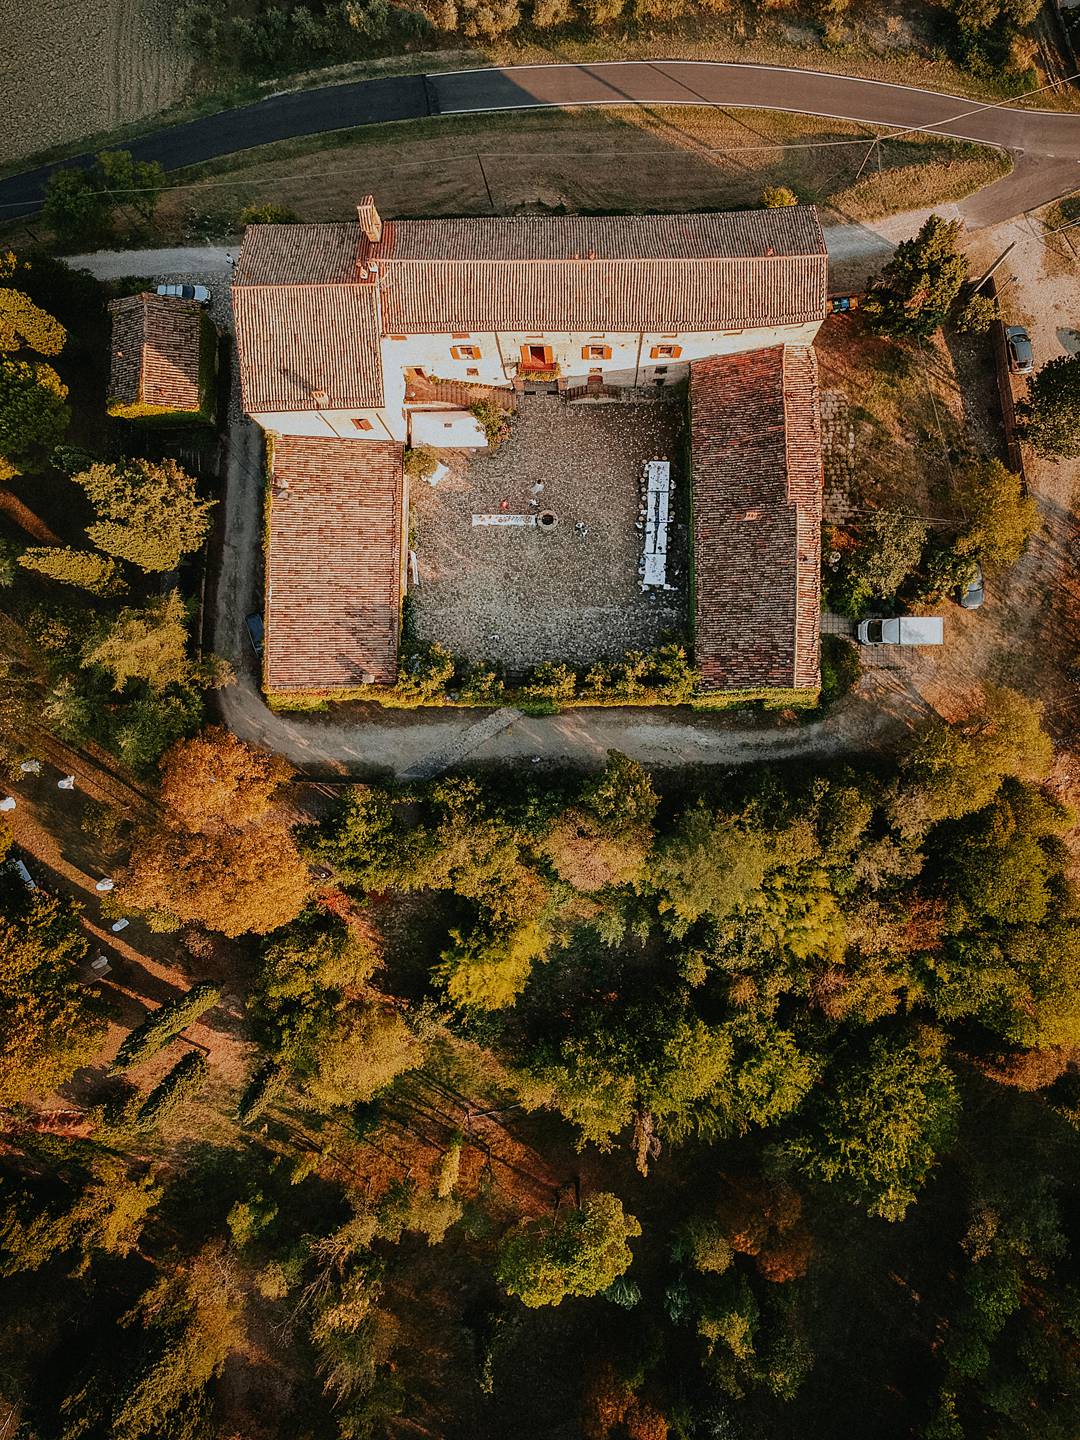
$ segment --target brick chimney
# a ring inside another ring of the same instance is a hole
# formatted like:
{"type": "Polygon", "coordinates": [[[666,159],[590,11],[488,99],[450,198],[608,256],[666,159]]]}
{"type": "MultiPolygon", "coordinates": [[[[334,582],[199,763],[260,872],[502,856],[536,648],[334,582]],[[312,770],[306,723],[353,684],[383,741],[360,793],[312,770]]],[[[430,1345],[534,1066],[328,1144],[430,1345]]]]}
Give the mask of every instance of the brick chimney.
{"type": "Polygon", "coordinates": [[[379,241],[382,231],[382,222],[371,194],[363,196],[357,207],[359,223],[363,234],[370,243],[375,244],[379,241]]]}

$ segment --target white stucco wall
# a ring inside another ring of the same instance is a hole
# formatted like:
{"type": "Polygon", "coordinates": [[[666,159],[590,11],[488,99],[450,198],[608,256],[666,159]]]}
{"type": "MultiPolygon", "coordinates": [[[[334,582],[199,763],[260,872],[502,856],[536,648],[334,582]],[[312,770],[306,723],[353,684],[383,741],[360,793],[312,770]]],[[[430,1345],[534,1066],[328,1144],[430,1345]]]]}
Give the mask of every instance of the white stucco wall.
{"type": "MultiPolygon", "coordinates": [[[[381,343],[385,399],[382,409],[348,411],[323,409],[252,416],[263,428],[284,434],[332,436],[352,440],[409,440],[409,418],[405,410],[405,368],[414,366],[430,378],[506,387],[516,377],[523,345],[546,345],[568,386],[584,385],[591,372],[599,371],[602,381],[615,385],[673,384],[687,378],[691,361],[782,344],[811,346],[820,323],[749,330],[686,333],[677,335],[647,332],[639,334],[489,332],[460,337],[448,335],[384,337],[381,343]],[[682,349],[677,359],[653,358],[653,346],[676,345],[682,349]],[[611,358],[583,358],[582,350],[591,344],[611,347],[611,358]],[[454,356],[454,348],[475,345],[480,357],[454,356]],[[366,418],[372,422],[372,429],[358,429],[352,421],[366,418]]],[[[474,421],[459,410],[440,412],[427,408],[424,415],[446,414],[461,417],[445,430],[445,422],[422,421],[422,441],[415,422],[421,412],[413,411],[414,443],[450,446],[473,446],[485,443],[474,421]]]]}
{"type": "Polygon", "coordinates": [[[603,379],[611,384],[646,385],[662,378],[671,383],[686,378],[689,362],[712,356],[782,344],[811,345],[821,322],[804,325],[750,330],[665,334],[657,332],[629,333],[474,332],[465,339],[451,335],[387,337],[382,341],[384,375],[387,379],[409,367],[421,368],[429,377],[492,385],[507,385],[516,375],[524,346],[548,346],[568,385],[584,384],[592,370],[600,370],[603,379]],[[652,347],[674,345],[682,349],[678,359],[652,358],[652,347]],[[611,358],[584,358],[582,351],[591,344],[610,347],[611,358]],[[463,346],[473,346],[480,350],[479,358],[454,354],[463,346]]]}
{"type": "Polygon", "coordinates": [[[487,442],[485,433],[476,420],[467,410],[431,410],[413,412],[411,419],[411,441],[414,446],[477,448],[487,449],[487,442]]]}

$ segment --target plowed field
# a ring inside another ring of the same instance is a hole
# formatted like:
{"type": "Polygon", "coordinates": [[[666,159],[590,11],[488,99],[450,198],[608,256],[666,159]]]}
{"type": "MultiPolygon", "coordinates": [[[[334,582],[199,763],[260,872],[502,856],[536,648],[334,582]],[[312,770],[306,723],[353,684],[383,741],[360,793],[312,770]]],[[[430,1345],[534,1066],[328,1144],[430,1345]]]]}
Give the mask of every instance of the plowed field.
{"type": "Polygon", "coordinates": [[[171,27],[175,6],[167,0],[39,0],[35,3],[3,0],[3,42],[0,46],[0,80],[5,102],[0,108],[0,165],[150,116],[179,98],[189,71],[189,62],[172,40],[171,27]]]}

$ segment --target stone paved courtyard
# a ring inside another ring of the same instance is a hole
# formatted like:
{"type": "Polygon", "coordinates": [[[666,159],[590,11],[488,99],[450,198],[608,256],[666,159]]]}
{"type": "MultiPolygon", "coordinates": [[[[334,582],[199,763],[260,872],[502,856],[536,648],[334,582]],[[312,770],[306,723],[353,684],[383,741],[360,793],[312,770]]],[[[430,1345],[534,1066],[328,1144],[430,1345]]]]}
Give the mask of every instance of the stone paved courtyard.
{"type": "Polygon", "coordinates": [[[434,489],[424,481],[412,483],[413,540],[421,583],[411,591],[420,638],[441,643],[456,655],[518,673],[546,659],[579,664],[657,645],[672,635],[686,638],[688,483],[683,464],[685,400],[680,390],[677,400],[570,404],[555,396],[528,396],[512,419],[510,437],[494,452],[457,452],[447,456],[452,472],[434,489]],[[641,591],[637,572],[643,538],[638,530],[639,479],[645,460],[666,456],[672,461],[675,487],[675,520],[669,540],[669,591],[641,591]],[[472,527],[472,513],[497,513],[505,500],[511,513],[555,512],[554,529],[472,527]]]}

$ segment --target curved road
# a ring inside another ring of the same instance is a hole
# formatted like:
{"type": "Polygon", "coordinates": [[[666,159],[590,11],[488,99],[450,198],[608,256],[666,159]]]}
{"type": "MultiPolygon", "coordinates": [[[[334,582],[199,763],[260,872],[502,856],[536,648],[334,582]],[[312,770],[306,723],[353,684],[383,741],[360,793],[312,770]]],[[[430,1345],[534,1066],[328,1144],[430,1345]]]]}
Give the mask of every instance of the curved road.
{"type": "MultiPolygon", "coordinates": [[[[990,224],[1057,197],[1080,184],[1080,114],[993,105],[932,91],[816,71],[702,61],[617,61],[589,66],[558,64],[387,77],[278,94],[252,104],[169,127],[133,139],[127,147],[140,160],[157,160],[169,171],[275,141],[377,123],[487,111],[587,105],[707,105],[784,110],[914,130],[989,144],[1012,152],[1018,161],[1014,174],[987,187],[961,207],[970,225],[990,224]]],[[[13,218],[38,210],[53,164],[0,181],[0,217],[13,218]]],[[[89,164],[90,155],[57,163],[89,164]]]]}

